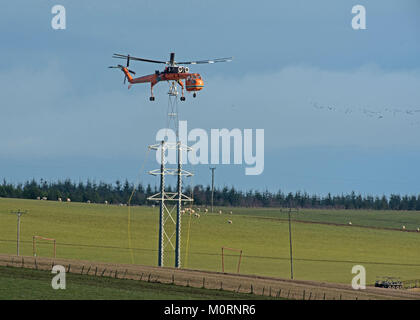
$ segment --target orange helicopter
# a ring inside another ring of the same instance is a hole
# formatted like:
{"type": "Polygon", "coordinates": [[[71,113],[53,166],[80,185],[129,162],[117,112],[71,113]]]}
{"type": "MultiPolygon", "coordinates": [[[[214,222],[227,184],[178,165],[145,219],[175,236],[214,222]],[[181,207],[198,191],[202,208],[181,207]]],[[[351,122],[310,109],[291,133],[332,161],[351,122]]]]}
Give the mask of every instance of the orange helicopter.
{"type": "Polygon", "coordinates": [[[182,90],[181,101],[185,101],[184,86],[188,92],[193,92],[193,97],[196,98],[196,92],[202,90],[204,86],[204,83],[199,73],[189,73],[189,68],[183,65],[205,64],[209,64],[221,62],[227,62],[232,61],[232,57],[228,58],[221,58],[209,60],[190,61],[180,62],[175,62],[175,53],[170,53],[170,61],[160,61],[134,57],[129,55],[115,54],[111,57],[119,59],[124,59],[127,61],[125,67],[121,65],[111,66],[108,68],[118,68],[125,74],[124,83],[125,85],[127,78],[130,84],[129,89],[132,84],[143,83],[151,83],[151,92],[150,101],[154,101],[153,88],[159,81],[172,81],[178,83],[182,90]],[[133,78],[131,74],[135,75],[135,72],[129,69],[128,68],[131,60],[136,61],[140,61],[167,65],[163,71],[156,70],[154,74],[147,75],[137,78],[133,78]],[[185,87],[182,80],[185,80],[185,87]]]}

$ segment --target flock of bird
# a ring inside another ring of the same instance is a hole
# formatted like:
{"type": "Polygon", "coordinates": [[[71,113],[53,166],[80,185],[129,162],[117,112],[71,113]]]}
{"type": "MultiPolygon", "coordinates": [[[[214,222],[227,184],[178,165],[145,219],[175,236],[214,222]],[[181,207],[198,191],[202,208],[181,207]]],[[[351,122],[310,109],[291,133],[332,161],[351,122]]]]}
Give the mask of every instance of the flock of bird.
{"type": "Polygon", "coordinates": [[[361,108],[361,107],[358,108],[344,107],[328,105],[321,105],[316,102],[312,102],[312,106],[316,109],[334,112],[338,112],[346,114],[353,114],[357,113],[365,115],[365,116],[379,120],[389,116],[407,119],[411,125],[420,125],[420,108],[414,109],[406,109],[390,108],[386,108],[381,111],[370,109],[365,107],[361,108]]]}

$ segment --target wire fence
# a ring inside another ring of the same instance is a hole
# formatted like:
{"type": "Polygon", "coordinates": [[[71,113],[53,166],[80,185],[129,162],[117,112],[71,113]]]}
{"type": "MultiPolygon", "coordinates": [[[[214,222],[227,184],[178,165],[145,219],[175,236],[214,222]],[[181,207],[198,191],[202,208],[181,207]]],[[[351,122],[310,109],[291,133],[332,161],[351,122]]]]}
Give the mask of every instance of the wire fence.
{"type": "Polygon", "coordinates": [[[266,296],[274,299],[317,300],[333,300],[350,299],[354,300],[367,298],[356,294],[340,293],[314,288],[297,288],[275,283],[262,283],[262,281],[245,279],[232,280],[231,278],[226,278],[211,274],[207,275],[189,274],[170,269],[161,271],[155,270],[147,270],[138,269],[111,264],[107,265],[101,264],[98,265],[75,261],[70,262],[43,258],[10,256],[6,258],[3,255],[0,259],[0,266],[13,267],[49,271],[51,271],[53,266],[59,264],[65,267],[66,272],[76,274],[118,279],[126,279],[181,286],[217,290],[222,290],[252,295],[250,297],[251,300],[253,295],[266,296]]]}
{"type": "MultiPolygon", "coordinates": [[[[82,275],[106,278],[125,279],[189,287],[217,290],[222,290],[245,294],[253,295],[266,296],[275,299],[314,300],[364,300],[381,298],[381,294],[375,294],[362,291],[357,291],[342,287],[334,287],[310,285],[301,281],[280,281],[275,279],[260,277],[254,277],[226,274],[221,274],[214,272],[200,272],[196,271],[170,268],[160,268],[143,266],[102,263],[93,263],[85,261],[14,256],[0,255],[0,266],[50,271],[54,265],[61,265],[65,267],[66,272],[82,275]]],[[[411,280],[404,283],[404,287],[411,288],[418,287],[420,280],[411,280]]],[[[394,292],[407,290],[390,290],[394,292]]]]}

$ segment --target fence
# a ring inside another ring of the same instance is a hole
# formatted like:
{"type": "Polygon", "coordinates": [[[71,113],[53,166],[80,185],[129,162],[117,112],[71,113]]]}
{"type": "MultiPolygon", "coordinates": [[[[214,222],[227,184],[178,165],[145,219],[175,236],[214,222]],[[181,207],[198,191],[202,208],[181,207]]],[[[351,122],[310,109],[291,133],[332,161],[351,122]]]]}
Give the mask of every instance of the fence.
{"type": "Polygon", "coordinates": [[[217,290],[223,290],[241,293],[271,297],[275,299],[320,300],[347,300],[376,299],[378,295],[362,292],[356,292],[347,289],[343,290],[306,284],[302,281],[287,281],[260,277],[256,277],[191,270],[131,265],[126,265],[62,259],[51,259],[35,257],[23,257],[0,255],[0,266],[27,268],[39,270],[51,270],[54,265],[63,265],[66,271],[75,274],[141,281],[217,290]]]}

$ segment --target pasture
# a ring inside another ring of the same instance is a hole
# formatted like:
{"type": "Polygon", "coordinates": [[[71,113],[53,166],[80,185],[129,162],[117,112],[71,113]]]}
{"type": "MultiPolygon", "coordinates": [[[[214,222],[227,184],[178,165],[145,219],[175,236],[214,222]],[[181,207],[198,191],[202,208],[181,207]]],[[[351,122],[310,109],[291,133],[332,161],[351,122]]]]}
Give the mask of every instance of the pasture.
{"type": "MultiPolygon", "coordinates": [[[[361,264],[366,268],[368,285],[374,283],[377,276],[390,276],[399,277],[403,280],[420,279],[420,232],[405,232],[400,230],[404,224],[407,230],[415,231],[420,225],[420,212],[335,210],[300,210],[292,213],[294,279],[344,283],[349,284],[353,276],[351,270],[354,265],[361,264]]],[[[128,225],[128,207],[99,204],[69,203],[49,201],[11,199],[0,199],[0,253],[16,254],[16,216],[8,212],[20,208],[30,211],[21,219],[21,255],[32,255],[32,237],[36,235],[57,239],[57,257],[119,263],[131,263],[133,258],[136,264],[157,265],[158,207],[131,207],[130,222],[132,252],[129,248],[128,225]]],[[[182,215],[182,264],[184,268],[215,271],[221,271],[221,246],[244,250],[239,273],[290,278],[289,243],[287,209],[217,208],[214,213],[201,213],[199,218],[182,215]]],[[[225,257],[225,272],[237,272],[238,254],[233,251],[225,257]]],[[[37,243],[37,256],[52,256],[53,251],[50,243],[41,241],[37,243]]],[[[173,253],[167,252],[164,265],[173,266],[173,253]]]]}

